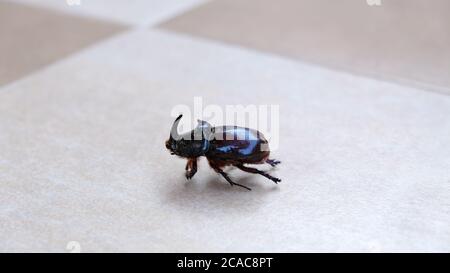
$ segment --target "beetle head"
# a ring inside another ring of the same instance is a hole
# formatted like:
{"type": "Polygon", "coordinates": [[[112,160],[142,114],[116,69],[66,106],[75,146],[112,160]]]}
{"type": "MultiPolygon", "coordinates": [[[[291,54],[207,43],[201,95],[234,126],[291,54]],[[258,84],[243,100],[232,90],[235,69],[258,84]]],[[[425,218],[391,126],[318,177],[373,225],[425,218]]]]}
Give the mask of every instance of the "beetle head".
{"type": "Polygon", "coordinates": [[[178,125],[182,116],[183,115],[179,115],[173,123],[169,139],[165,143],[166,148],[173,154],[183,157],[187,157],[188,158],[201,156],[205,154],[209,147],[209,137],[211,135],[206,132],[211,131],[211,127],[209,123],[199,120],[199,124],[195,129],[188,133],[182,135],[178,134],[178,125]]]}

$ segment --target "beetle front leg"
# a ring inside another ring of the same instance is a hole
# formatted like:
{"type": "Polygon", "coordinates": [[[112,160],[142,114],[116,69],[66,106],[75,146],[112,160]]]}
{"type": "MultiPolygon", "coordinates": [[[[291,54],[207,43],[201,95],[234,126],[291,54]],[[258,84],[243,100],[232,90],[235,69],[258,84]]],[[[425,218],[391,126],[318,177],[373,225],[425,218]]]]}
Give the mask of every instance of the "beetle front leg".
{"type": "Polygon", "coordinates": [[[185,175],[187,179],[190,179],[196,174],[197,170],[197,158],[189,158],[185,168],[186,172],[185,175]]]}
{"type": "Polygon", "coordinates": [[[251,173],[259,174],[271,180],[275,183],[281,182],[281,179],[274,177],[268,174],[263,171],[259,170],[255,168],[253,168],[247,167],[241,164],[237,165],[234,165],[243,171],[251,173]]]}

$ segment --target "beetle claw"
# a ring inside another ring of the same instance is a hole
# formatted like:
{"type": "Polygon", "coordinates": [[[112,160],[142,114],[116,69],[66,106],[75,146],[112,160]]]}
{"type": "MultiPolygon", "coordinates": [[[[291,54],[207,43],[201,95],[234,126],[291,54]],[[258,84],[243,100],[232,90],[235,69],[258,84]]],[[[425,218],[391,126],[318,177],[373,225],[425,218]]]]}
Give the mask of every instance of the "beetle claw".
{"type": "Polygon", "coordinates": [[[275,183],[277,184],[283,180],[280,179],[275,177],[274,176],[271,180],[275,183]]]}
{"type": "Polygon", "coordinates": [[[251,188],[248,187],[237,183],[232,182],[234,183],[230,183],[231,186],[234,186],[235,185],[246,189],[250,191],[251,191],[251,188]]]}
{"type": "Polygon", "coordinates": [[[273,167],[274,167],[282,162],[274,159],[267,159],[266,162],[267,163],[273,167]]]}

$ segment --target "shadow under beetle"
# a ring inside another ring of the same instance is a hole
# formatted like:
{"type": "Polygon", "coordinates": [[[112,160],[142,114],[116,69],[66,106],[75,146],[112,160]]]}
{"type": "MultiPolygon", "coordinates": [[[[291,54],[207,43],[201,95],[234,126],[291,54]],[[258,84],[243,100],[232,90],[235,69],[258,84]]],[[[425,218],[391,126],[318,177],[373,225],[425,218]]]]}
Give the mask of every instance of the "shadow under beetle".
{"type": "Polygon", "coordinates": [[[281,179],[272,176],[263,171],[243,165],[246,164],[261,164],[266,163],[274,167],[281,162],[273,159],[269,159],[270,150],[268,148],[268,142],[260,132],[253,129],[235,126],[224,126],[212,127],[208,122],[199,120],[196,128],[188,133],[182,134],[178,134],[178,125],[183,115],[179,115],[173,123],[169,139],[165,143],[167,149],[173,154],[188,159],[186,167],[186,178],[191,179],[197,171],[197,163],[198,157],[203,156],[207,158],[209,165],[229,182],[231,186],[236,185],[251,191],[250,188],[232,181],[228,174],[223,171],[223,167],[231,165],[236,167],[243,171],[261,175],[271,180],[276,183],[281,182],[281,179]]]}

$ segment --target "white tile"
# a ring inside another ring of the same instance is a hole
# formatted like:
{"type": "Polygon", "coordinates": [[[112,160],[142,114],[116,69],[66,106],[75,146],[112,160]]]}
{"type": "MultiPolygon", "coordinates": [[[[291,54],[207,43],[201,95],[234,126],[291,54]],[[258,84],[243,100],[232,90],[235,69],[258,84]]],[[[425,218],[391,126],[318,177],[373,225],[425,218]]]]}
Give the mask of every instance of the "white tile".
{"type": "Polygon", "coordinates": [[[102,44],[57,63],[40,72],[0,90],[0,251],[65,251],[68,241],[79,241],[82,251],[408,251],[450,251],[450,150],[448,146],[450,131],[450,97],[324,69],[246,50],[158,31],[137,30],[116,37],[102,44]],[[184,176],[184,161],[170,155],[163,146],[173,119],[170,115],[171,108],[178,104],[192,105],[194,96],[203,96],[205,104],[280,104],[281,126],[280,148],[272,155],[283,162],[274,174],[284,180],[278,187],[261,177],[231,172],[233,178],[253,188],[252,192],[231,187],[211,170],[203,159],[193,181],[186,183],[184,176]]]}
{"type": "Polygon", "coordinates": [[[33,5],[55,9],[61,11],[98,18],[115,21],[137,26],[151,26],[165,20],[184,12],[201,4],[207,2],[207,0],[130,0],[126,1],[122,0],[8,0],[33,5]]]}

